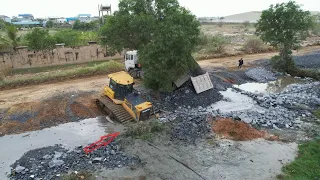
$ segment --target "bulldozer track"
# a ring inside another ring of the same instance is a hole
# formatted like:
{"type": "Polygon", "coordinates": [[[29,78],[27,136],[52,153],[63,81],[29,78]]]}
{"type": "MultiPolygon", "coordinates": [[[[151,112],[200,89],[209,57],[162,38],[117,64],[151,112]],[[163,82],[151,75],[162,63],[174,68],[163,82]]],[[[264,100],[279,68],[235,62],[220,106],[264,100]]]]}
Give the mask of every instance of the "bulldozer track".
{"type": "Polygon", "coordinates": [[[121,123],[125,123],[134,119],[132,117],[121,105],[114,104],[113,101],[108,98],[104,96],[99,97],[101,98],[96,99],[96,103],[98,107],[99,107],[108,114],[109,117],[113,120],[117,121],[121,123]]]}

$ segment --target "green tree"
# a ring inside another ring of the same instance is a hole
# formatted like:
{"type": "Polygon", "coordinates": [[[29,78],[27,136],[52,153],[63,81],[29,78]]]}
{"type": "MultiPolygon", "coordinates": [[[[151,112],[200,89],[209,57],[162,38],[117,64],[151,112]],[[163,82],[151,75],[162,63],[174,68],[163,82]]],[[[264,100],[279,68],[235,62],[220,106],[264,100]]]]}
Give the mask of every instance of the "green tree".
{"type": "Polygon", "coordinates": [[[244,21],[243,24],[244,27],[246,28],[250,26],[250,22],[248,21],[244,21]]]}
{"type": "Polygon", "coordinates": [[[260,19],[256,25],[256,34],[264,41],[271,44],[273,46],[280,49],[280,56],[278,60],[278,64],[279,68],[285,71],[290,73],[290,71],[295,70],[295,64],[291,57],[292,49],[300,45],[302,38],[305,34],[312,26],[312,18],[309,11],[303,11],[300,6],[293,1],[289,1],[288,3],[284,3],[273,5],[271,5],[269,9],[263,11],[260,19]]]}
{"type": "Polygon", "coordinates": [[[53,49],[55,46],[56,41],[55,40],[49,33],[49,30],[37,28],[33,28],[33,30],[27,34],[26,35],[25,37],[28,43],[28,48],[34,50],[46,50],[53,49]]]}
{"type": "Polygon", "coordinates": [[[5,32],[5,34],[4,36],[0,36],[0,48],[2,49],[6,49],[8,50],[13,49],[15,51],[17,46],[21,39],[20,35],[19,37],[18,34],[18,30],[16,26],[10,23],[7,23],[3,21],[1,22],[0,23],[2,28],[5,32]]]}
{"type": "Polygon", "coordinates": [[[66,47],[67,46],[76,46],[80,45],[80,41],[81,33],[78,31],[73,30],[69,29],[67,30],[63,30],[59,31],[53,35],[54,38],[57,43],[64,43],[66,47]]]}
{"type": "Polygon", "coordinates": [[[101,29],[102,43],[121,52],[125,48],[138,50],[139,54],[139,59],[145,73],[144,81],[147,86],[157,90],[170,90],[173,81],[193,67],[194,63],[191,53],[197,44],[200,32],[199,28],[200,26],[194,15],[184,8],[180,6],[177,0],[122,0],[119,4],[119,11],[112,16],[107,18],[105,24],[101,29]]]}
{"type": "Polygon", "coordinates": [[[76,20],[73,25],[73,29],[78,30],[81,28],[81,24],[80,20],[76,20]]]}
{"type": "Polygon", "coordinates": [[[51,20],[50,20],[46,22],[46,27],[49,28],[53,28],[54,26],[54,22],[51,20]]]}

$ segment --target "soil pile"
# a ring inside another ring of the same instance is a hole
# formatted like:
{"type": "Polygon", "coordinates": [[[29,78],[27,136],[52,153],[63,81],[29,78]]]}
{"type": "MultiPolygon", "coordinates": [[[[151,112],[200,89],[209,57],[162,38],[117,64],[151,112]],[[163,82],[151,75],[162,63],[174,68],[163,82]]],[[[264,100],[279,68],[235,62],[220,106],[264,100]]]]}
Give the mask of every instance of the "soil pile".
{"type": "Polygon", "coordinates": [[[244,141],[256,139],[261,138],[274,139],[273,135],[270,137],[267,132],[263,131],[260,131],[252,127],[248,124],[244,122],[232,120],[231,118],[227,118],[225,119],[219,119],[213,122],[212,130],[216,133],[224,138],[235,140],[244,141]]]}

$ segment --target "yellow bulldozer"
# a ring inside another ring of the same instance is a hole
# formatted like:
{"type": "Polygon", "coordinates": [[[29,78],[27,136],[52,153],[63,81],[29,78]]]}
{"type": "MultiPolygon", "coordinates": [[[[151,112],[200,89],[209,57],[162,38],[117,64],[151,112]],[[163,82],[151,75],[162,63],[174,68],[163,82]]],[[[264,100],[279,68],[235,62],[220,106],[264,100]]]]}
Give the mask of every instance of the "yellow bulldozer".
{"type": "Polygon", "coordinates": [[[108,77],[110,80],[109,85],[104,87],[102,96],[97,99],[96,100],[97,105],[101,107],[109,116],[112,119],[118,121],[122,123],[132,120],[140,121],[149,119],[152,113],[152,103],[146,101],[134,90],[133,86],[134,84],[133,77],[126,72],[120,70],[120,72],[109,74],[108,77]]]}

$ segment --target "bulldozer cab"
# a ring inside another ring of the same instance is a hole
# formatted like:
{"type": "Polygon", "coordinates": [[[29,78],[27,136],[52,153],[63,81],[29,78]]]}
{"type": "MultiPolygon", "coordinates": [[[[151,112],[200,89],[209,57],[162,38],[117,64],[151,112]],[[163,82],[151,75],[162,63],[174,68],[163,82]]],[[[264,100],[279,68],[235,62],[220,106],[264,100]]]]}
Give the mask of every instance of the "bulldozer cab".
{"type": "Polygon", "coordinates": [[[110,81],[109,86],[106,86],[104,90],[104,94],[113,100],[115,99],[121,101],[123,101],[127,95],[133,92],[133,83],[134,85],[133,79],[130,75],[123,71],[119,71],[121,72],[114,73],[109,75],[110,81]]]}
{"type": "Polygon", "coordinates": [[[144,100],[139,94],[135,93],[131,93],[125,97],[124,103],[122,104],[125,109],[130,113],[132,117],[134,117],[137,121],[141,121],[146,120],[150,118],[152,105],[151,103],[144,100]]]}

